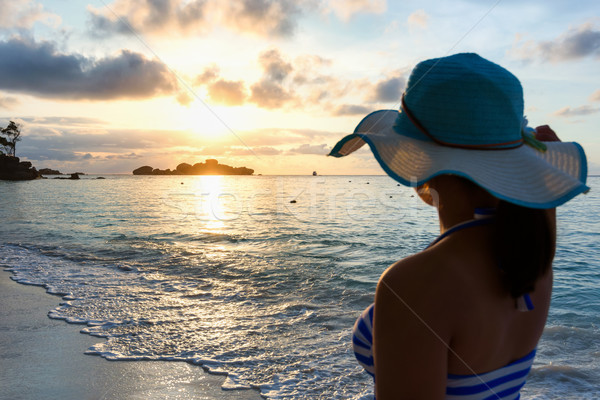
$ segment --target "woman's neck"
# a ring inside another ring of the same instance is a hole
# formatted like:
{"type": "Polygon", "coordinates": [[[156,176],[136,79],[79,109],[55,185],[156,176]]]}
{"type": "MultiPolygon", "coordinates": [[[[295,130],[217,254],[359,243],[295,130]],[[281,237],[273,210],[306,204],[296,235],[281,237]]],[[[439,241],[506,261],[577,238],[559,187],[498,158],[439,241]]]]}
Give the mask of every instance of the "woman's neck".
{"type": "Polygon", "coordinates": [[[466,221],[474,219],[475,208],[495,208],[498,202],[497,199],[484,190],[468,182],[465,184],[463,178],[458,179],[445,179],[437,181],[434,189],[437,191],[438,199],[437,207],[440,226],[440,233],[443,233],[454,226],[466,221]]]}

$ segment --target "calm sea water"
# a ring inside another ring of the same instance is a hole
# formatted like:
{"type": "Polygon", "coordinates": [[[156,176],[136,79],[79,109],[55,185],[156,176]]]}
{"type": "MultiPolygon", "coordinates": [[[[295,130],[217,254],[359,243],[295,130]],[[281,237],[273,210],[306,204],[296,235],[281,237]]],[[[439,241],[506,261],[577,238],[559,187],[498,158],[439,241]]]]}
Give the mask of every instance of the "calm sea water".
{"type": "MultiPolygon", "coordinates": [[[[182,360],[203,366],[214,373],[228,373],[225,389],[256,387],[268,399],[366,399],[372,397],[372,381],[355,362],[350,347],[351,326],[362,310],[372,302],[377,278],[390,263],[424,248],[438,233],[435,211],[419,202],[412,192],[384,176],[303,177],[265,176],[214,177],[108,176],[106,180],[84,179],[78,181],[48,180],[25,182],[0,182],[0,265],[13,271],[18,282],[43,286],[64,298],[49,316],[82,325],[83,332],[108,339],[84,352],[114,360],[182,360]]],[[[600,391],[600,216],[600,178],[590,178],[591,191],[559,209],[559,246],[555,262],[555,286],[551,313],[529,381],[523,392],[525,398],[546,399],[598,398],[600,391]]]]}

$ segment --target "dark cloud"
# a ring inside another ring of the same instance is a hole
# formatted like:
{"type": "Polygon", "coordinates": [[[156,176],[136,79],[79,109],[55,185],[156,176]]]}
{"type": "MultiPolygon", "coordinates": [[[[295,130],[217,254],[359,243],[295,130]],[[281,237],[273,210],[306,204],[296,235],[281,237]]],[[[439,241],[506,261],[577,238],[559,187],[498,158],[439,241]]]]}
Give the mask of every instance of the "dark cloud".
{"type": "Polygon", "coordinates": [[[273,49],[262,53],[259,57],[259,62],[263,69],[263,76],[261,80],[251,86],[251,95],[249,100],[261,107],[269,109],[281,108],[294,99],[295,97],[291,89],[287,89],[283,83],[293,70],[292,65],[284,60],[278,50],[273,49]]]}
{"type": "Polygon", "coordinates": [[[236,31],[247,32],[267,36],[292,36],[297,25],[297,20],[307,10],[317,8],[315,0],[246,0],[230,1],[208,0],[146,0],[142,2],[133,2],[126,0],[116,0],[106,8],[98,9],[90,7],[90,33],[95,36],[144,34],[151,33],[170,33],[191,34],[205,31],[217,27],[227,27],[236,31]]]}
{"type": "Polygon", "coordinates": [[[374,86],[372,95],[370,98],[371,101],[376,102],[384,102],[386,103],[397,102],[400,100],[402,92],[405,86],[405,81],[403,77],[392,77],[387,79],[380,81],[374,86]]]}
{"type": "Polygon", "coordinates": [[[50,116],[46,117],[23,117],[21,118],[24,122],[33,124],[56,125],[62,126],[83,125],[96,125],[104,123],[105,121],[96,118],[80,117],[57,117],[50,116]]]}
{"type": "Polygon", "coordinates": [[[539,60],[544,61],[559,62],[583,58],[589,56],[600,58],[600,30],[590,23],[587,23],[575,28],[572,28],[552,41],[543,41],[537,42],[530,40],[523,42],[519,42],[509,51],[513,56],[528,62],[539,60]]]}
{"type": "Polygon", "coordinates": [[[243,31],[256,33],[264,35],[285,36],[290,36],[294,33],[296,26],[296,21],[303,13],[302,7],[310,3],[296,0],[240,0],[242,1],[222,2],[219,4],[228,4],[230,9],[225,12],[227,23],[233,28],[243,31]]]}
{"type": "Polygon", "coordinates": [[[49,98],[70,99],[104,100],[126,98],[147,98],[159,95],[173,94],[177,87],[175,78],[163,64],[157,61],[149,60],[139,54],[124,50],[119,55],[96,60],[77,54],[59,54],[52,43],[48,42],[35,43],[19,39],[12,39],[5,42],[0,42],[0,88],[10,91],[27,93],[49,98]]]}
{"type": "Polygon", "coordinates": [[[228,81],[221,79],[209,84],[208,91],[210,97],[214,102],[232,106],[241,105],[245,102],[247,95],[243,81],[228,81]]]}
{"type": "Polygon", "coordinates": [[[333,110],[332,114],[336,116],[361,115],[365,115],[369,113],[373,109],[359,105],[355,105],[345,104],[337,107],[333,110]]]}
{"type": "Polygon", "coordinates": [[[126,35],[132,35],[140,33],[161,33],[166,31],[186,33],[192,31],[204,30],[207,23],[205,17],[207,0],[194,0],[190,1],[180,0],[147,0],[143,2],[132,2],[124,0],[118,0],[104,9],[89,8],[90,16],[89,28],[92,35],[99,37],[117,34],[126,35]]]}
{"type": "Polygon", "coordinates": [[[57,149],[47,149],[36,148],[32,149],[21,146],[23,148],[19,150],[20,156],[21,156],[29,160],[36,161],[80,161],[84,160],[84,155],[69,150],[57,149]]]}
{"type": "MultiPolygon", "coordinates": [[[[133,153],[123,154],[113,154],[105,156],[104,158],[108,160],[127,160],[138,159],[142,158],[142,156],[132,152],[133,153]]],[[[89,153],[85,155],[87,156],[91,156],[89,153]]]]}
{"type": "Polygon", "coordinates": [[[128,153],[151,149],[182,145],[182,144],[199,147],[203,145],[200,138],[192,133],[181,131],[135,130],[101,130],[97,128],[89,131],[76,126],[58,128],[53,125],[40,125],[25,124],[23,128],[23,139],[20,145],[23,152],[30,151],[44,151],[44,149],[59,149],[82,153],[93,151],[98,152],[113,153],[117,152],[128,153]]]}
{"type": "Polygon", "coordinates": [[[291,149],[288,152],[292,154],[313,154],[324,155],[328,154],[330,149],[327,144],[315,145],[306,144],[302,144],[301,146],[291,149]]]}
{"type": "Polygon", "coordinates": [[[277,82],[281,82],[292,72],[293,68],[291,64],[283,60],[283,59],[280,53],[277,49],[272,49],[262,53],[259,57],[259,62],[263,68],[264,72],[265,78],[277,82]]]}
{"type": "Polygon", "coordinates": [[[566,117],[582,116],[587,115],[598,113],[600,112],[600,107],[594,107],[587,105],[583,105],[575,108],[567,107],[562,108],[552,113],[557,116],[566,117]]]}

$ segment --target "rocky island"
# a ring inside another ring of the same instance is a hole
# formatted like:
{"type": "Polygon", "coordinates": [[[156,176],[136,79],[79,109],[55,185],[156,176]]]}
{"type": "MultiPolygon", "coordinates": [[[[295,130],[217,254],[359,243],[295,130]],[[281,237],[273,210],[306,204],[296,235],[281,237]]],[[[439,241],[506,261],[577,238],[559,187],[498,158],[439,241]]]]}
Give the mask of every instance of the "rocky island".
{"type": "Polygon", "coordinates": [[[164,170],[156,169],[150,166],[143,166],[132,171],[134,175],[252,175],[255,170],[244,167],[233,167],[223,164],[219,164],[216,159],[208,159],[203,163],[197,163],[193,165],[186,163],[182,163],[177,166],[175,170],[168,169],[164,170]]]}

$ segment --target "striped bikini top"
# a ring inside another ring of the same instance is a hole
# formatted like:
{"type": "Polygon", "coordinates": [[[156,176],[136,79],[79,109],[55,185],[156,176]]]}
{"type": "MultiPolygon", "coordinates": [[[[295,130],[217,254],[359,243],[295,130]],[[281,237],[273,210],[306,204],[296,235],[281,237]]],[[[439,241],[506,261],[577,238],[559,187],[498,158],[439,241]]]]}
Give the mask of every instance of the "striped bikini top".
{"type": "MultiPolygon", "coordinates": [[[[446,399],[451,400],[475,400],[479,399],[494,400],[514,400],[520,398],[520,390],[524,385],[528,374],[532,366],[536,351],[534,348],[529,354],[502,367],[493,371],[472,375],[461,375],[447,374],[446,399]]],[[[373,337],[373,323],[374,303],[363,312],[354,325],[352,343],[356,359],[369,375],[375,378],[375,372],[372,349],[373,337]]],[[[493,220],[487,217],[481,218],[476,213],[476,219],[458,225],[450,229],[436,239],[429,247],[456,231],[462,229],[489,223],[493,220]]],[[[518,310],[525,311],[533,309],[533,305],[528,295],[524,295],[518,302],[518,310]]]]}

